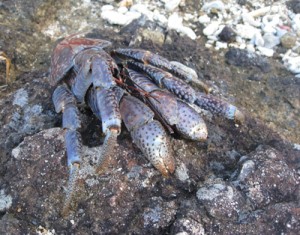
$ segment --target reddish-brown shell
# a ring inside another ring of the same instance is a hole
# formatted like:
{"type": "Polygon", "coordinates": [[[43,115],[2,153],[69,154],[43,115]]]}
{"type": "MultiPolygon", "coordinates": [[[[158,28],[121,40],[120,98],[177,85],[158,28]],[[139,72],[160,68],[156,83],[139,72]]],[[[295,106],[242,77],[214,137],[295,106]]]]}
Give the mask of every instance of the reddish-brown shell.
{"type": "Polygon", "coordinates": [[[73,66],[73,60],[76,54],[85,49],[93,47],[99,48],[103,48],[111,45],[111,42],[103,40],[98,39],[84,38],[75,38],[72,36],[64,39],[63,41],[59,42],[55,49],[53,51],[51,59],[51,65],[50,80],[53,85],[59,82],[67,73],[73,66]]]}

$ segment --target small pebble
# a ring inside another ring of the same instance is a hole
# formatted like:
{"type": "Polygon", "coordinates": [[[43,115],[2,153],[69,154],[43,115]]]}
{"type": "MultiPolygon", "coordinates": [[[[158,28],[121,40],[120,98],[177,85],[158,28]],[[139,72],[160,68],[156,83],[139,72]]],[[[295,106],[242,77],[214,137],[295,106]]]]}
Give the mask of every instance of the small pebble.
{"type": "Polygon", "coordinates": [[[294,57],[292,57],[286,56],[283,60],[284,65],[287,69],[293,73],[298,74],[300,73],[300,56],[294,57]]]}
{"type": "Polygon", "coordinates": [[[250,25],[247,25],[239,24],[237,25],[236,26],[236,30],[237,34],[243,38],[247,39],[251,39],[256,35],[254,34],[260,33],[258,29],[250,25]]]}
{"type": "Polygon", "coordinates": [[[197,37],[195,33],[191,28],[184,26],[180,27],[177,29],[177,32],[182,33],[182,34],[187,36],[193,40],[197,38],[195,37],[197,37]]]}
{"type": "Polygon", "coordinates": [[[168,24],[168,20],[165,15],[159,13],[158,10],[155,10],[153,15],[153,19],[156,21],[157,21],[158,24],[163,27],[166,28],[168,24]]]}
{"type": "Polygon", "coordinates": [[[271,33],[275,34],[276,32],[276,26],[270,25],[272,24],[266,24],[268,25],[264,25],[261,27],[264,33],[271,33]]]}
{"type": "Polygon", "coordinates": [[[101,11],[113,10],[115,8],[111,5],[105,5],[101,7],[101,11]]]}
{"type": "Polygon", "coordinates": [[[178,27],[182,27],[182,23],[183,19],[176,13],[173,13],[168,19],[168,28],[171,29],[175,29],[175,31],[178,27]]]}
{"type": "Polygon", "coordinates": [[[208,2],[203,5],[201,9],[206,12],[210,13],[212,9],[217,9],[215,10],[223,11],[225,8],[224,3],[221,1],[211,1],[213,2],[208,2]]]}
{"type": "Polygon", "coordinates": [[[234,42],[236,38],[236,34],[233,30],[233,29],[227,26],[225,26],[222,30],[218,36],[219,36],[220,40],[221,40],[225,42],[234,42]]]}
{"type": "Polygon", "coordinates": [[[206,24],[210,22],[211,21],[210,17],[209,17],[205,14],[201,16],[198,18],[198,21],[202,24],[206,24]]]}
{"type": "Polygon", "coordinates": [[[296,44],[297,38],[295,35],[288,33],[286,33],[286,34],[282,36],[280,40],[281,44],[284,48],[289,49],[293,48],[296,44]]]}
{"type": "Polygon", "coordinates": [[[167,1],[166,0],[165,5],[166,10],[171,12],[175,10],[179,5],[181,1],[182,0],[169,0],[171,1],[167,1]]]}
{"type": "Polygon", "coordinates": [[[261,22],[259,20],[255,20],[253,16],[247,13],[243,13],[242,16],[244,24],[245,23],[255,27],[259,27],[261,26],[261,22]]]}
{"type": "Polygon", "coordinates": [[[275,34],[267,33],[266,34],[265,33],[263,37],[264,43],[264,45],[263,46],[267,48],[271,49],[280,44],[280,39],[279,37],[274,35],[275,34]]]}
{"type": "Polygon", "coordinates": [[[226,49],[228,46],[229,45],[225,42],[221,42],[217,41],[216,43],[216,47],[220,49],[226,49]]]}
{"type": "Polygon", "coordinates": [[[129,10],[125,7],[123,6],[118,8],[118,12],[122,14],[124,14],[129,10]]]}
{"type": "Polygon", "coordinates": [[[266,56],[268,57],[272,57],[274,53],[274,50],[273,49],[265,48],[267,47],[257,46],[257,48],[261,53],[261,54],[266,56]]]}
{"type": "Polygon", "coordinates": [[[264,46],[265,42],[260,32],[258,32],[254,35],[253,39],[254,45],[259,46],[264,46]]]}
{"type": "Polygon", "coordinates": [[[203,34],[207,36],[213,35],[218,29],[219,27],[219,22],[213,21],[215,22],[211,22],[208,26],[203,29],[203,34]]]}

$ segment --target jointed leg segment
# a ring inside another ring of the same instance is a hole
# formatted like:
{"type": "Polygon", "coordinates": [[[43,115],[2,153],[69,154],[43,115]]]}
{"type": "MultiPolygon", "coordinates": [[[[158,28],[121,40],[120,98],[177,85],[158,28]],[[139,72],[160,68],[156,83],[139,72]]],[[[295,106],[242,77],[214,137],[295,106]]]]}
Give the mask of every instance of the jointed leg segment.
{"type": "Polygon", "coordinates": [[[76,189],[76,185],[79,174],[79,172],[81,161],[82,143],[81,136],[78,130],[81,126],[78,108],[77,107],[75,98],[71,92],[66,85],[62,85],[57,87],[53,94],[53,102],[55,106],[56,112],[63,112],[63,127],[65,131],[65,141],[67,156],[67,160],[70,173],[66,196],[62,213],[64,215],[68,214],[76,189]]]}

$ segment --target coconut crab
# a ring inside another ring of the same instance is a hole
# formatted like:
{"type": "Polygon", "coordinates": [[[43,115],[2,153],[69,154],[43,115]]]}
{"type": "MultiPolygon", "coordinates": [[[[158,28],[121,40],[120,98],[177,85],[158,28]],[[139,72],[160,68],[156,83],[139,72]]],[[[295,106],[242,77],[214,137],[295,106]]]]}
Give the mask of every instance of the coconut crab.
{"type": "Polygon", "coordinates": [[[131,134],[132,139],[156,169],[166,176],[173,173],[175,169],[175,162],[170,150],[166,129],[172,132],[174,128],[179,134],[186,138],[197,141],[204,141],[207,137],[207,129],[204,121],[199,113],[194,110],[193,105],[208,110],[213,113],[238,122],[243,122],[243,114],[234,106],[207,94],[209,88],[197,78],[197,74],[181,63],[169,61],[165,58],[146,50],[138,49],[116,49],[109,54],[102,49],[112,44],[104,40],[79,37],[73,35],[66,38],[57,44],[51,58],[51,71],[50,75],[51,83],[56,86],[52,97],[56,112],[62,112],[63,119],[62,126],[65,131],[65,141],[68,165],[70,172],[68,185],[63,212],[63,216],[68,213],[75,189],[81,163],[81,153],[82,145],[79,131],[81,124],[77,105],[84,102],[102,122],[102,129],[105,136],[102,155],[99,159],[97,171],[102,172],[108,164],[119,135],[121,131],[121,124],[122,120],[131,134]],[[205,93],[197,91],[187,83],[191,83],[204,89],[205,93]]]}

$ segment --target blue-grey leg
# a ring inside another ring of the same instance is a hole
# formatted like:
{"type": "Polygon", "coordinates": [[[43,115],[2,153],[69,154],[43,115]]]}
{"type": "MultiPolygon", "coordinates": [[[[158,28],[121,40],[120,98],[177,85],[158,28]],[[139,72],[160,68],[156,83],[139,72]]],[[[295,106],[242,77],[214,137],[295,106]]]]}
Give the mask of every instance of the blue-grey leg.
{"type": "Polygon", "coordinates": [[[116,95],[114,90],[102,90],[102,92],[93,88],[88,91],[87,96],[87,101],[89,106],[92,110],[96,117],[100,120],[102,120],[102,128],[104,133],[106,134],[104,142],[102,146],[102,153],[99,159],[97,164],[98,166],[96,171],[100,174],[107,168],[110,162],[110,158],[113,154],[113,151],[117,144],[117,137],[121,130],[121,118],[118,111],[119,110],[118,103],[116,99],[116,95]],[[100,112],[100,107],[102,108],[100,112]]]}
{"type": "Polygon", "coordinates": [[[66,85],[61,85],[56,88],[53,94],[53,101],[55,108],[56,112],[63,112],[63,122],[62,126],[65,131],[65,141],[67,156],[67,160],[69,171],[69,180],[64,204],[62,212],[64,216],[68,214],[70,207],[72,201],[76,190],[76,185],[79,173],[81,161],[82,142],[80,132],[79,134],[78,130],[81,126],[78,108],[77,107],[75,98],[70,91],[66,85]]]}
{"type": "Polygon", "coordinates": [[[110,162],[110,157],[114,156],[113,151],[117,143],[117,137],[121,131],[121,116],[119,108],[119,103],[116,92],[117,87],[113,75],[113,71],[118,67],[109,56],[108,54],[101,54],[101,56],[93,56],[91,75],[93,86],[89,91],[87,96],[88,104],[91,108],[94,113],[102,122],[102,128],[103,132],[106,136],[103,145],[102,150],[102,154],[100,158],[98,163],[97,172],[100,173],[107,167],[110,162]]]}
{"type": "Polygon", "coordinates": [[[149,100],[153,106],[153,107],[170,126],[175,127],[178,132],[186,138],[193,140],[200,141],[206,140],[207,136],[207,128],[205,123],[201,116],[191,107],[186,103],[180,100],[174,95],[166,90],[163,90],[158,87],[144,75],[135,71],[128,69],[130,79],[134,82],[135,86],[139,88],[144,90],[149,93],[149,100]]]}
{"type": "Polygon", "coordinates": [[[171,75],[171,74],[153,66],[140,63],[136,62],[128,62],[128,67],[133,69],[138,70],[148,75],[154,83],[155,83],[159,86],[167,89],[178,97],[186,101],[191,104],[195,104],[200,107],[213,113],[227,118],[235,121],[241,124],[244,120],[244,115],[234,106],[226,102],[212,96],[208,94],[197,92],[189,85],[175,77],[171,75]]]}
{"type": "Polygon", "coordinates": [[[199,80],[198,76],[196,72],[190,68],[178,62],[171,62],[165,58],[161,56],[146,50],[138,49],[118,49],[113,51],[113,54],[117,55],[118,57],[122,57],[126,59],[133,59],[136,61],[142,62],[144,64],[149,64],[161,69],[166,70],[171,73],[188,83],[192,83],[192,84],[197,86],[202,89],[207,93],[209,93],[211,89],[205,83],[200,80],[199,80]]]}
{"type": "Polygon", "coordinates": [[[195,103],[196,105],[215,114],[226,117],[228,119],[234,120],[235,122],[239,123],[243,123],[245,118],[243,113],[237,109],[237,107],[219,99],[208,94],[201,93],[197,93],[196,98],[197,96],[195,103]]]}

